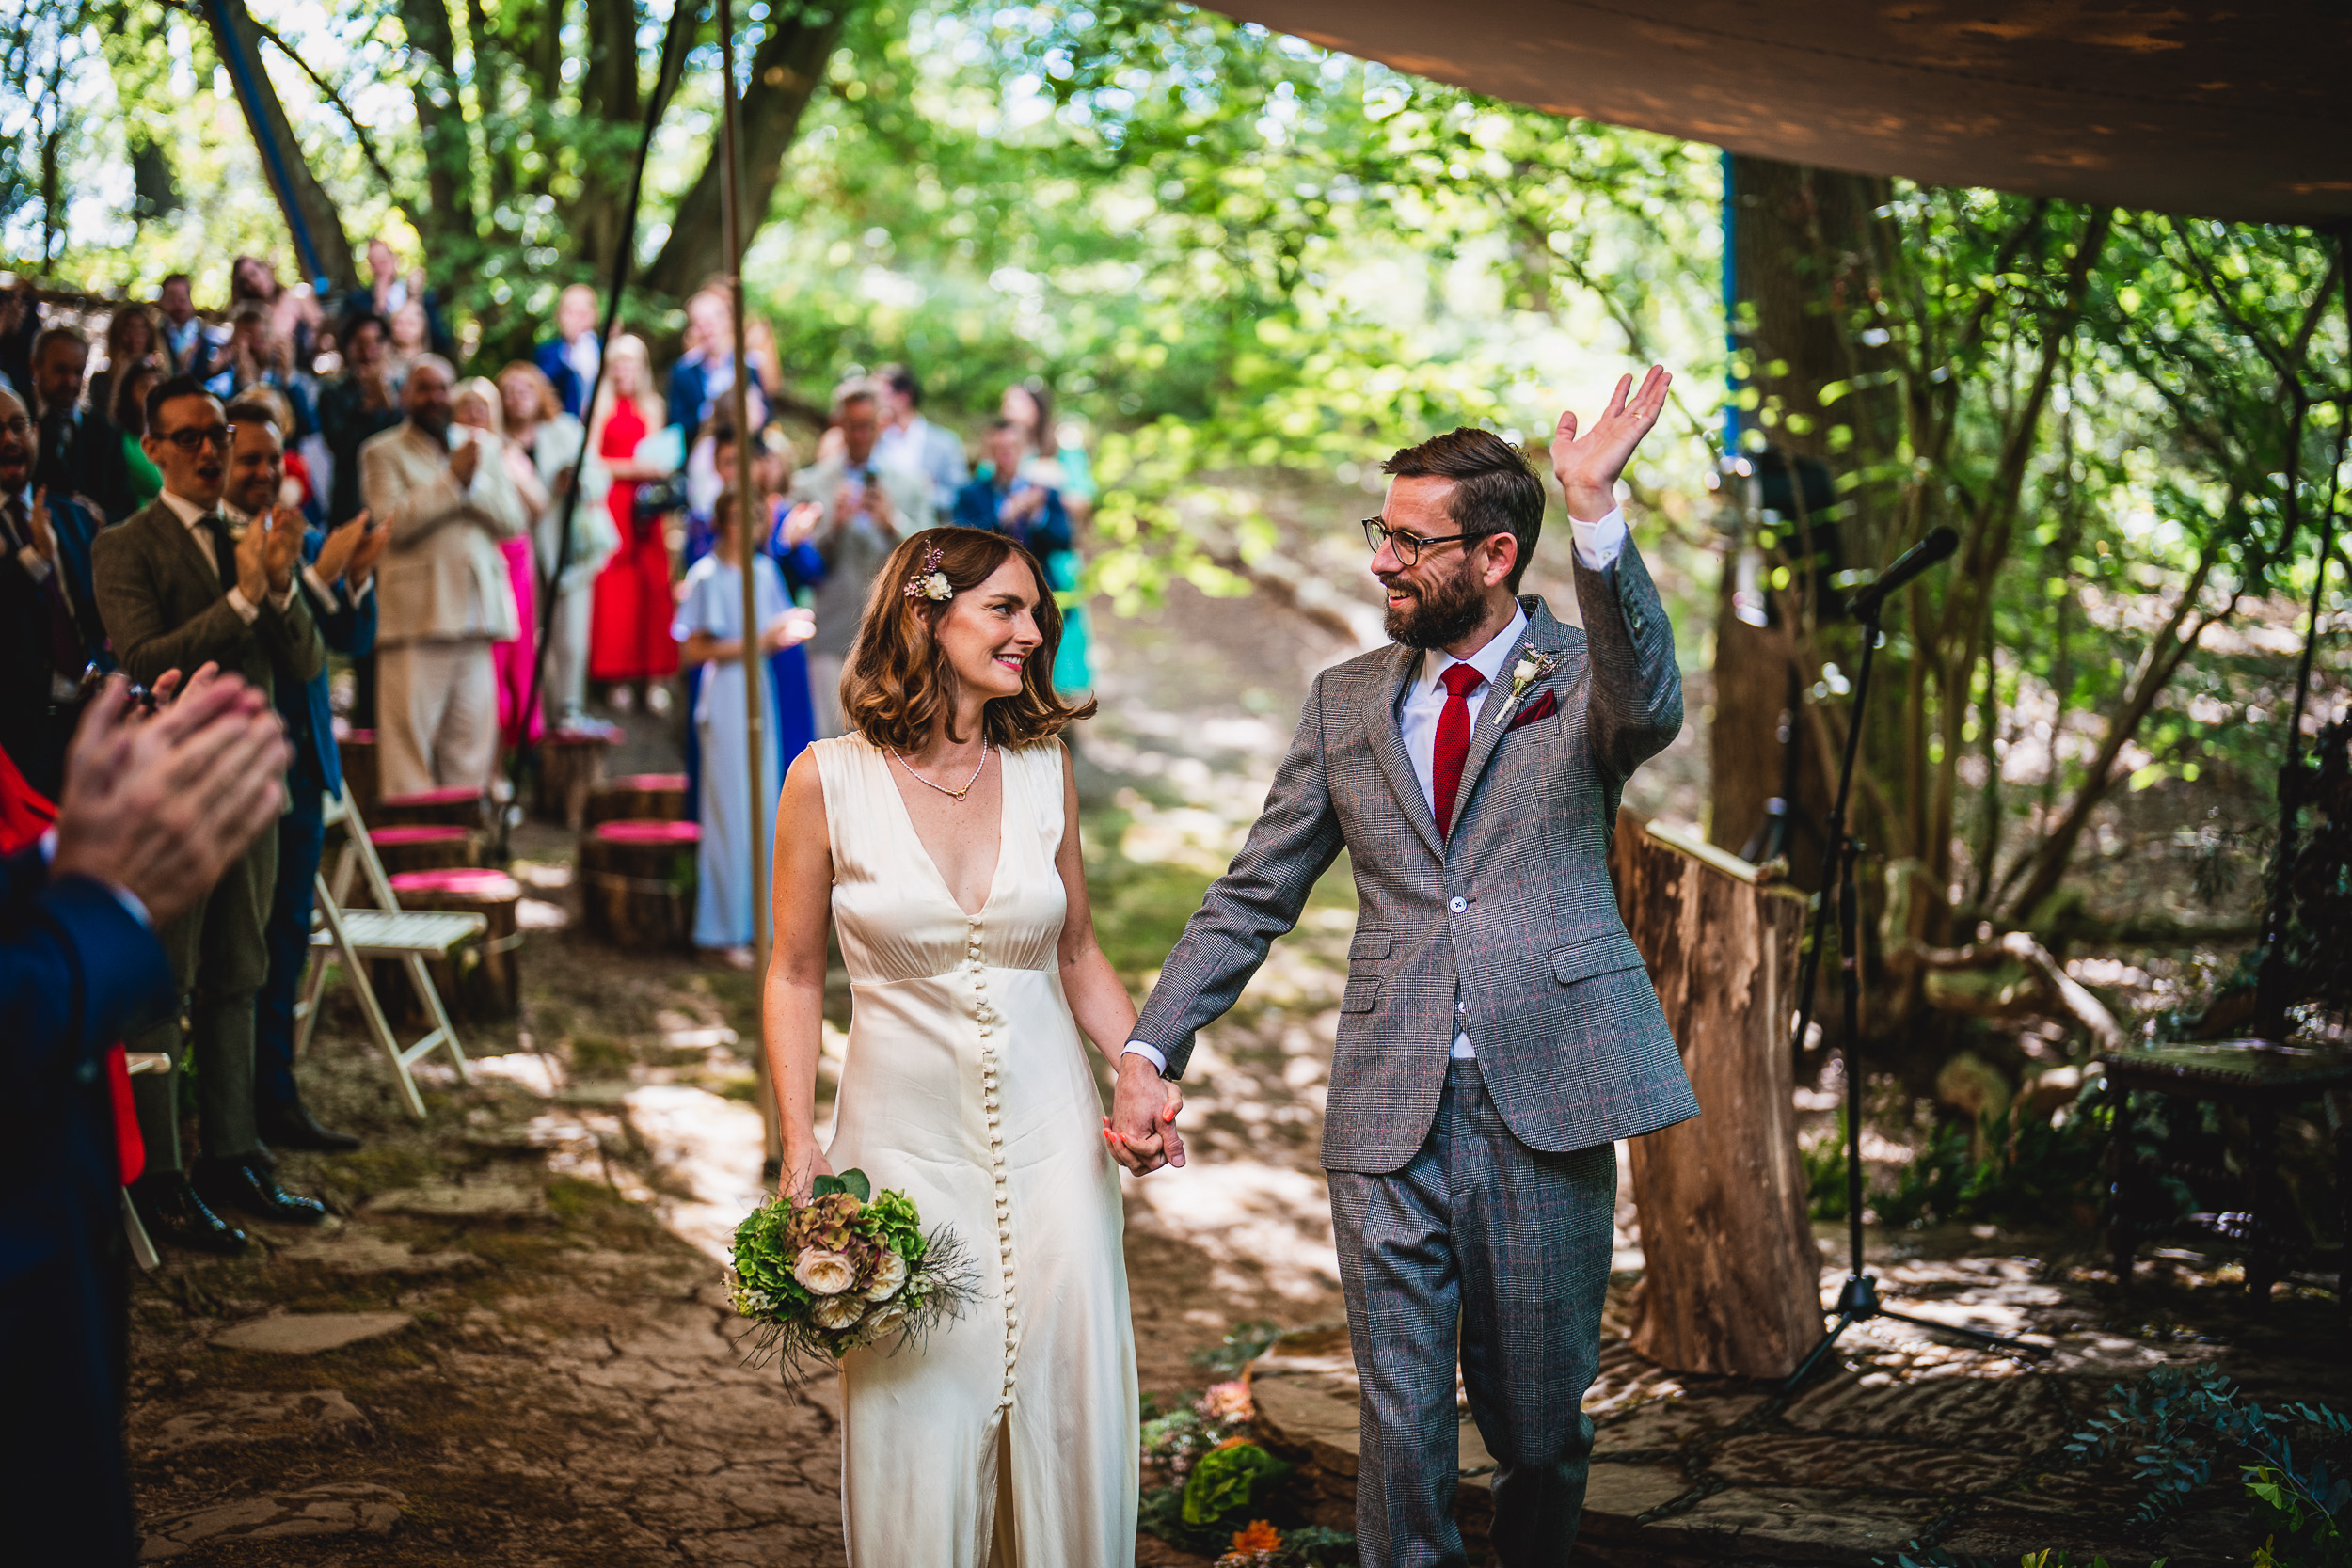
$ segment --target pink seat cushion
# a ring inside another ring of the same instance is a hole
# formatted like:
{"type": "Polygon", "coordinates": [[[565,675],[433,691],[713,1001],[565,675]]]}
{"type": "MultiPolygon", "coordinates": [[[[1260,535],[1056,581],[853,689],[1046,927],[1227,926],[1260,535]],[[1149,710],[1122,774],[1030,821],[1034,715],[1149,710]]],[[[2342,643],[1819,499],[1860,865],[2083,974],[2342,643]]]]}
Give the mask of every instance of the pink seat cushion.
{"type": "Polygon", "coordinates": [[[373,843],[380,846],[392,845],[463,842],[471,831],[461,827],[442,825],[421,825],[417,826],[395,826],[372,830],[369,835],[373,843]]]}
{"type": "Polygon", "coordinates": [[[339,743],[352,745],[374,745],[376,738],[376,732],[371,729],[349,729],[338,736],[339,743]]]}
{"type": "Polygon", "coordinates": [[[593,836],[601,840],[619,843],[691,845],[699,843],[700,832],[698,823],[641,819],[620,819],[598,824],[592,832],[593,836]]]}
{"type": "Polygon", "coordinates": [[[545,737],[550,743],[576,746],[597,745],[618,746],[622,738],[620,735],[602,731],[558,728],[545,737]]]}
{"type": "Polygon", "coordinates": [[[382,797],[381,806],[390,808],[447,804],[455,802],[478,800],[484,792],[477,788],[453,786],[405,795],[382,797]]]}
{"type": "Polygon", "coordinates": [[[456,894],[486,898],[520,898],[521,885],[508,874],[486,868],[465,868],[401,873],[388,879],[395,894],[456,894]]]}
{"type": "Polygon", "coordinates": [[[607,782],[606,789],[611,792],[652,792],[672,791],[683,794],[687,786],[688,779],[686,774],[648,773],[620,777],[607,782]]]}

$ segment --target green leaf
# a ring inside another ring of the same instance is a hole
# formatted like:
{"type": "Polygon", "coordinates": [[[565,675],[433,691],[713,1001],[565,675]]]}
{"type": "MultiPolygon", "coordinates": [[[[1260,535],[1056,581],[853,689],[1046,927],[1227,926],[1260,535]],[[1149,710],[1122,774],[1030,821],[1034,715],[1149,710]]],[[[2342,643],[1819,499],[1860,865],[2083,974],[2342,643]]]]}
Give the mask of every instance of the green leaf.
{"type": "Polygon", "coordinates": [[[814,1179],[812,1185],[812,1198],[821,1198],[849,1190],[846,1182],[839,1177],[828,1175],[819,1175],[814,1179]]]}
{"type": "Polygon", "coordinates": [[[871,1193],[870,1182],[862,1170],[852,1168],[839,1173],[837,1180],[837,1190],[845,1190],[854,1196],[863,1204],[869,1200],[871,1193]]]}

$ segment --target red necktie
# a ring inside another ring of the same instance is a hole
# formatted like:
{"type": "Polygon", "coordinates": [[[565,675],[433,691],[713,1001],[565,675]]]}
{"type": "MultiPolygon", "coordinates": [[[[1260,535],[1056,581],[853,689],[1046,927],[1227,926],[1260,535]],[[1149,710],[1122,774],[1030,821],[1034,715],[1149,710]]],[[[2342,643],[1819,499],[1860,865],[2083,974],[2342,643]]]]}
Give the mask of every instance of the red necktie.
{"type": "Polygon", "coordinates": [[[1467,696],[1486,681],[1474,667],[1459,661],[1442,672],[1438,679],[1448,693],[1436,732],[1432,774],[1436,820],[1441,840],[1448,836],[1455,807],[1455,799],[1468,754],[1471,727],[1467,696]]]}

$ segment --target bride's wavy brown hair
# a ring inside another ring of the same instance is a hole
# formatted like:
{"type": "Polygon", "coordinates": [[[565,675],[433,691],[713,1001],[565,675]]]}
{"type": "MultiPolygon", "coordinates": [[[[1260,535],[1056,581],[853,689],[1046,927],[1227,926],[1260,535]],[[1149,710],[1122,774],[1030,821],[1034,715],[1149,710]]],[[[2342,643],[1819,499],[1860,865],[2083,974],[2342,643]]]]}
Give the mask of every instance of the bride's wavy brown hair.
{"type": "Polygon", "coordinates": [[[842,675],[840,696],[847,722],[873,744],[906,753],[921,750],[941,715],[947,714],[948,738],[961,742],[951,727],[960,683],[932,632],[938,618],[954,602],[910,596],[904,592],[930,549],[940,550],[939,570],[958,595],[978,587],[1010,558],[1027,566],[1039,594],[1034,615],[1042,639],[1025,662],[1020,694],[989,700],[982,712],[983,737],[997,748],[1009,751],[1054,736],[1073,721],[1093,716],[1097,707],[1092,698],[1073,706],[1053,689],[1052,673],[1063,629],[1063,618],[1036,556],[1008,536],[968,528],[946,527],[926,530],[901,541],[875,578],[859,633],[842,675]]]}

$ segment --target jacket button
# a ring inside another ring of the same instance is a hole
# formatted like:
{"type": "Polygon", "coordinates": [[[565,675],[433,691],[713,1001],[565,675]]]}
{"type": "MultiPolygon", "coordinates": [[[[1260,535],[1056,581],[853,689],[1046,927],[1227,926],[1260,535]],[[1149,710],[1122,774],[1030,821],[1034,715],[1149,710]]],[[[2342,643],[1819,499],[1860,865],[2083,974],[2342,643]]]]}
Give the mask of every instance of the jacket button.
{"type": "Polygon", "coordinates": [[[1449,900],[1449,909],[1455,913],[1463,912],[1467,907],[1467,901],[1464,897],[1457,895],[1449,900]]]}

